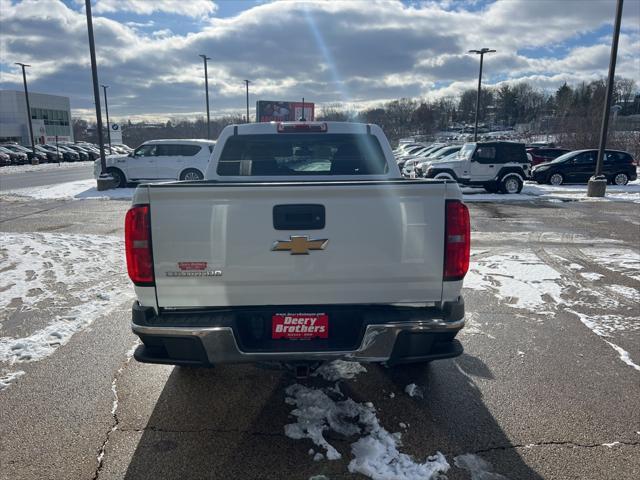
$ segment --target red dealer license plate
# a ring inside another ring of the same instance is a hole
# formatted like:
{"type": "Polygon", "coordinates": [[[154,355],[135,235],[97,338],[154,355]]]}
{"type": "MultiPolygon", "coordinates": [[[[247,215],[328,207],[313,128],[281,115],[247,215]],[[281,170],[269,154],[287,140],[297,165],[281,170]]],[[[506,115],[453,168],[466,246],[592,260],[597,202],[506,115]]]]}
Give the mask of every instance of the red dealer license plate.
{"type": "Polygon", "coordinates": [[[328,315],[323,313],[288,313],[284,314],[276,314],[272,316],[272,339],[278,339],[283,338],[294,339],[328,338],[328,315]]]}

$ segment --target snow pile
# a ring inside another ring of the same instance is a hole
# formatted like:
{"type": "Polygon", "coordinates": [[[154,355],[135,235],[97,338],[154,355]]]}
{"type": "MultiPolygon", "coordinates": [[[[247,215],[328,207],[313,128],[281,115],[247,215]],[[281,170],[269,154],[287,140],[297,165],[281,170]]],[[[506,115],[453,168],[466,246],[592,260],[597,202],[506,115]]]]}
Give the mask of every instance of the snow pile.
{"type": "Polygon", "coordinates": [[[471,476],[471,480],[507,480],[507,477],[494,472],[491,464],[477,455],[471,454],[465,454],[454,457],[454,462],[455,466],[468,471],[471,476]]]}
{"type": "Polygon", "coordinates": [[[46,186],[42,186],[3,191],[3,195],[19,196],[42,200],[61,199],[97,199],[101,200],[120,199],[132,199],[135,188],[122,188],[103,191],[97,191],[95,179],[89,179],[46,186]]]}
{"type": "Polygon", "coordinates": [[[327,459],[334,460],[341,458],[341,454],[325,439],[324,432],[331,431],[346,437],[360,435],[359,439],[351,445],[353,458],[347,467],[351,473],[360,473],[376,480],[428,480],[438,473],[447,471],[450,467],[444,456],[439,452],[422,463],[415,462],[410,456],[399,452],[401,434],[389,432],[381,426],[374,407],[369,403],[358,403],[349,398],[337,400],[331,397],[343,397],[335,393],[335,389],[315,389],[298,384],[294,384],[286,388],[286,403],[295,406],[291,414],[297,419],[296,423],[285,425],[285,433],[289,438],[296,439],[308,438],[325,450],[327,459]]]}
{"type": "Polygon", "coordinates": [[[312,376],[320,376],[326,380],[334,382],[340,379],[352,379],[357,375],[361,373],[366,373],[367,371],[364,366],[357,362],[338,360],[327,363],[325,363],[313,372],[312,376]]]}
{"type": "Polygon", "coordinates": [[[413,398],[414,397],[423,398],[423,393],[421,388],[414,383],[410,383],[412,384],[409,384],[405,387],[405,391],[409,396],[413,398]]]}
{"type": "Polygon", "coordinates": [[[33,233],[22,234],[2,233],[0,239],[0,269],[3,273],[0,282],[0,322],[17,310],[22,311],[40,309],[54,312],[47,325],[24,337],[0,337],[0,361],[9,363],[35,361],[50,355],[59,347],[67,343],[73,334],[87,327],[97,318],[132,297],[124,263],[122,241],[115,237],[92,235],[33,233]]]}

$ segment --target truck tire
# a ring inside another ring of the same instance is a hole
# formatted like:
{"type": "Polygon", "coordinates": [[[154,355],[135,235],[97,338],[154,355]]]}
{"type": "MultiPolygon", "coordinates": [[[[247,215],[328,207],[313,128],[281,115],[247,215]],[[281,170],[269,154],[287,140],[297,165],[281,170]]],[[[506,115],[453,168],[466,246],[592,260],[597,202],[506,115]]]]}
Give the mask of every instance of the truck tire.
{"type": "Polygon", "coordinates": [[[191,168],[183,171],[180,176],[180,180],[194,181],[203,179],[203,175],[200,171],[196,169],[191,168]]]}
{"type": "Polygon", "coordinates": [[[107,168],[107,173],[111,175],[117,183],[114,188],[125,188],[127,185],[126,179],[123,173],[119,169],[115,168],[107,168]]]}
{"type": "Polygon", "coordinates": [[[519,174],[511,173],[512,174],[507,174],[500,179],[499,184],[499,192],[506,194],[518,194],[522,191],[523,185],[523,181],[519,174]]]}

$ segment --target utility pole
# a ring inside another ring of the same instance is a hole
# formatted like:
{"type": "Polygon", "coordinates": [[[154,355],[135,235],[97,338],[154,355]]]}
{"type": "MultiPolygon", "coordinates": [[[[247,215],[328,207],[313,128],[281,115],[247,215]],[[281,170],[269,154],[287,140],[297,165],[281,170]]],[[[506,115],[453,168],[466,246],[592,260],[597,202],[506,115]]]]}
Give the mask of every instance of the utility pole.
{"type": "Polygon", "coordinates": [[[99,86],[96,57],[95,52],[95,45],[92,21],[91,6],[91,0],[85,0],[85,5],[87,21],[92,73],[94,99],[96,110],[97,130],[100,155],[101,171],[100,177],[97,181],[97,188],[99,191],[109,189],[113,180],[107,173],[106,168],[106,161],[104,149],[103,138],[99,86]]]}
{"type": "Polygon", "coordinates": [[[207,139],[211,139],[210,128],[210,114],[209,101],[208,78],[208,74],[207,61],[212,59],[203,54],[198,55],[203,58],[204,65],[205,79],[205,88],[206,104],[207,126],[207,139]]]}
{"type": "Polygon", "coordinates": [[[245,79],[244,82],[245,82],[246,90],[246,123],[250,123],[249,114],[249,85],[250,81],[245,79]]]}
{"type": "Polygon", "coordinates": [[[480,55],[480,65],[478,81],[478,88],[476,106],[475,117],[474,138],[474,142],[478,141],[477,140],[478,128],[478,121],[480,101],[481,91],[481,86],[483,66],[483,59],[484,55],[488,53],[493,53],[497,50],[487,48],[483,48],[480,50],[469,50],[468,53],[474,53],[480,55]]]}
{"type": "Polygon", "coordinates": [[[32,125],[32,118],[29,99],[26,77],[25,67],[30,67],[30,65],[22,63],[17,62],[14,64],[20,65],[22,69],[24,89],[25,95],[27,114],[29,131],[29,136],[33,155],[32,159],[32,163],[38,163],[35,148],[32,125]]]}
{"type": "Polygon", "coordinates": [[[106,116],[107,128],[107,132],[109,147],[109,151],[111,155],[112,153],[112,149],[110,133],[110,126],[108,108],[107,95],[107,91],[108,85],[101,85],[104,91],[105,107],[106,116]]]}
{"type": "Polygon", "coordinates": [[[596,164],[596,169],[594,175],[588,180],[587,197],[605,197],[607,180],[602,174],[603,161],[606,145],[609,117],[610,113],[612,92],[615,79],[615,72],[619,37],[620,33],[621,19],[623,7],[623,0],[617,0],[613,37],[611,49],[606,93],[603,111],[599,145],[596,164]]]}

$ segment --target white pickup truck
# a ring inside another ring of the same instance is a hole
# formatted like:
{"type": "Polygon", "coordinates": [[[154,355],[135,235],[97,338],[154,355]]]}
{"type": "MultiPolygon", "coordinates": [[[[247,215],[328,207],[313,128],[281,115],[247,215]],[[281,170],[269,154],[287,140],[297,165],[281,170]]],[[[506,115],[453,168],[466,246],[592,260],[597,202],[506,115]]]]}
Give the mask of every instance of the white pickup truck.
{"type": "Polygon", "coordinates": [[[457,183],[445,180],[403,180],[386,137],[377,125],[335,122],[274,122],[227,126],[220,135],[203,180],[139,185],[125,220],[125,238],[128,271],[137,295],[132,314],[132,328],[142,341],[134,356],[140,362],[203,366],[229,362],[282,362],[298,366],[334,359],[393,363],[422,362],[460,355],[463,346],[454,338],[464,324],[464,303],[460,292],[469,263],[470,233],[469,215],[457,183]]]}

